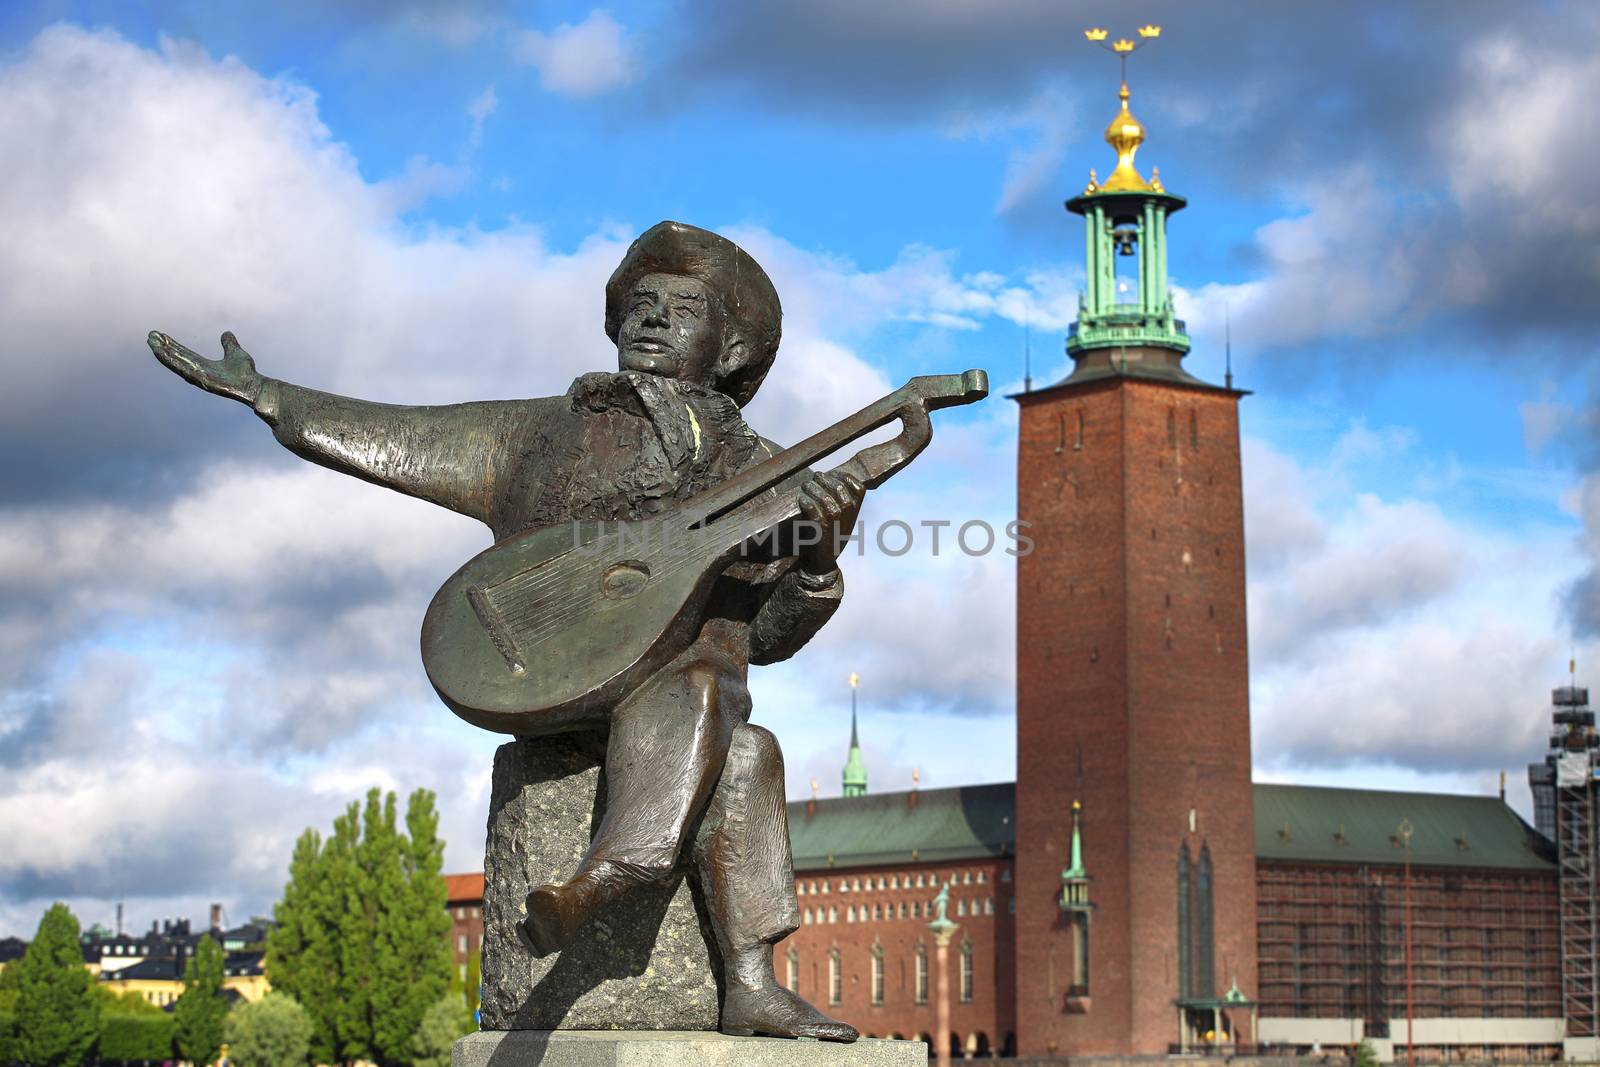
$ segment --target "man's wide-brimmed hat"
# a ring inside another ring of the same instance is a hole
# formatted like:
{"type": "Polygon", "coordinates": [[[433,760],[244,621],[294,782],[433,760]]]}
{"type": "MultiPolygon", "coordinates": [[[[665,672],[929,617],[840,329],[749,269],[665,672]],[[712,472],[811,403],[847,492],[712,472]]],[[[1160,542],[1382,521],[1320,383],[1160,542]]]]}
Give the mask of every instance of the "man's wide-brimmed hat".
{"type": "Polygon", "coordinates": [[[721,390],[743,407],[755,394],[775,358],[781,334],[781,306],[775,289],[764,270],[748,253],[729,240],[713,232],[674,221],[662,221],[636,238],[607,283],[605,330],[614,343],[627,307],[627,300],[639,278],[654,273],[697,277],[720,293],[729,325],[744,342],[751,356],[743,366],[720,383],[721,390]]]}

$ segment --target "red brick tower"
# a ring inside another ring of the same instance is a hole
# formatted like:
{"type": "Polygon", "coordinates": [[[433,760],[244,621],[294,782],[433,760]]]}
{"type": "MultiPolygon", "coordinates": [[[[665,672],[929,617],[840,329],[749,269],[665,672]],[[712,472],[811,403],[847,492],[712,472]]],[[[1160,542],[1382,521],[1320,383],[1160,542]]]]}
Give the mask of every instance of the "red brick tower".
{"type": "Polygon", "coordinates": [[[1145,132],[1129,111],[1125,81],[1120,111],[1105,135],[1120,156],[1115,172],[1066,204],[1087,226],[1087,287],[1066,346],[1076,365],[1066,381],[1019,395],[1018,509],[1035,549],[1017,562],[1017,1005],[1020,1054],[1159,1054],[1178,1044],[1254,1042],[1244,1001],[1256,992],[1255,886],[1238,404],[1243,392],[1200,382],[1181,367],[1189,343],[1168,294],[1165,247],[1166,217],[1186,204],[1137,172],[1132,158],[1145,132]],[[1081,802],[1081,850],[1074,850],[1074,801],[1081,802]]]}

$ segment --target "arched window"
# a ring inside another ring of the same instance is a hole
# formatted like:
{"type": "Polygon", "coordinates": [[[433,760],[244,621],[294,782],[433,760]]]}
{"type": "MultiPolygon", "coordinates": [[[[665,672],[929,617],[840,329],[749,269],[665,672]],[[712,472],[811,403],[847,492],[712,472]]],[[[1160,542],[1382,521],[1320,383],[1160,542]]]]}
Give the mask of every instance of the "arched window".
{"type": "Polygon", "coordinates": [[[915,949],[915,974],[914,999],[917,1004],[926,1004],[928,1000],[928,981],[929,975],[927,949],[925,944],[919,942],[915,949]]]}
{"type": "Polygon", "coordinates": [[[874,919],[880,921],[883,919],[883,906],[881,903],[874,905],[874,919]]]}
{"type": "Polygon", "coordinates": [[[804,909],[802,916],[802,921],[804,925],[810,925],[813,921],[813,914],[811,908],[804,909]]]}
{"type": "Polygon", "coordinates": [[[1170,447],[1176,447],[1177,440],[1176,433],[1176,422],[1175,409],[1170,406],[1167,415],[1167,442],[1170,447]]]}
{"type": "Polygon", "coordinates": [[[962,1002],[969,1002],[973,1000],[974,992],[974,946],[970,941],[964,940],[961,947],[960,956],[960,998],[962,1002]]]}
{"type": "Polygon", "coordinates": [[[884,1003],[884,997],[885,993],[883,947],[879,944],[875,943],[872,949],[871,958],[871,1000],[874,1005],[880,1005],[884,1003]]]}
{"type": "Polygon", "coordinates": [[[830,951],[829,970],[829,1004],[835,1006],[840,1005],[842,998],[842,972],[840,950],[836,947],[830,951]]]}
{"type": "Polygon", "coordinates": [[[827,921],[831,924],[837,922],[837,910],[836,906],[830,906],[828,909],[828,917],[827,921]]]}
{"type": "Polygon", "coordinates": [[[846,919],[847,923],[854,923],[856,920],[856,909],[854,905],[847,906],[846,915],[846,919]]]}
{"type": "Polygon", "coordinates": [[[792,991],[798,991],[800,975],[800,959],[798,949],[791,946],[787,953],[787,987],[792,991]]]}

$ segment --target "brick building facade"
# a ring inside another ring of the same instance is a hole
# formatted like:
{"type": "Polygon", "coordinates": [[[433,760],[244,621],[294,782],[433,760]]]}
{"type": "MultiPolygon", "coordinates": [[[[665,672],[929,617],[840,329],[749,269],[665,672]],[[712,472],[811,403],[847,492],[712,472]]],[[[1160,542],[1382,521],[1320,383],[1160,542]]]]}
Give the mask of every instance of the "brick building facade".
{"type": "Polygon", "coordinates": [[[951,1024],[956,1054],[1014,1053],[1016,1047],[1013,786],[999,785],[843,797],[791,804],[788,811],[802,926],[775,949],[775,972],[780,980],[829,1013],[846,1019],[867,1035],[923,1038],[931,1043],[935,1027],[936,955],[927,923],[935,917],[931,902],[943,884],[951,885],[948,917],[959,925],[948,951],[951,1024]]]}

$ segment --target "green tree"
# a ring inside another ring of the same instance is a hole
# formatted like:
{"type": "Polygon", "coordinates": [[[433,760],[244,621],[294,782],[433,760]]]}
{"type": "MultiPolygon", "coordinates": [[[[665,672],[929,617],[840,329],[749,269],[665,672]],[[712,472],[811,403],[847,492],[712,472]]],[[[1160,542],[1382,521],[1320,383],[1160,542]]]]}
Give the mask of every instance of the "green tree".
{"type": "Polygon", "coordinates": [[[174,1053],[175,1022],[169,1014],[151,1005],[154,1014],[114,1013],[103,1018],[97,1053],[98,1060],[105,1062],[138,1063],[171,1059],[174,1053]]]}
{"type": "Polygon", "coordinates": [[[291,997],[275,991],[256,1002],[241,1004],[227,1018],[225,1030],[231,1061],[239,1067],[306,1067],[309,1059],[313,1029],[312,1019],[302,1006],[291,997]]]}
{"type": "Polygon", "coordinates": [[[302,1006],[312,1026],[311,1051],[317,1063],[338,1063],[335,1019],[338,975],[337,944],[329,929],[339,909],[338,895],[330,877],[332,841],[326,851],[319,833],[308,828],[298,840],[290,864],[290,876],[282,899],[274,908],[275,927],[269,931],[265,964],[268,979],[273,989],[283,992],[302,1006]]]}
{"type": "MultiPolygon", "coordinates": [[[[417,789],[408,800],[405,836],[393,836],[393,798],[385,811],[388,829],[398,848],[399,880],[385,872],[383,885],[396,885],[393,894],[383,892],[388,906],[380,910],[376,927],[378,985],[383,995],[375,1000],[373,1016],[375,1050],[382,1062],[403,1062],[409,1059],[414,1038],[425,1014],[448,993],[453,968],[449,940],[451,924],[447,906],[447,888],[442,875],[443,843],[437,836],[438,819],[432,792],[417,789]]],[[[392,871],[392,860],[383,856],[384,872],[392,871]]]]}
{"type": "Polygon", "coordinates": [[[433,1003],[424,1013],[411,1042],[409,1061],[413,1067],[450,1067],[452,1047],[455,1041],[476,1029],[472,1018],[458,998],[447,994],[433,1003]]]}
{"type": "Polygon", "coordinates": [[[79,924],[65,904],[55,903],[43,916],[37,933],[22,959],[13,965],[18,969],[15,1013],[17,1032],[15,1047],[19,1060],[34,1067],[73,1067],[84,1062],[97,1039],[100,1031],[99,1000],[94,993],[94,979],[85,965],[79,941],[79,924]]]}
{"type": "Polygon", "coordinates": [[[17,1062],[19,1055],[16,1048],[15,1004],[17,992],[19,970],[15,963],[8,965],[0,965],[0,1064],[9,1064],[17,1062]]]}
{"type": "Polygon", "coordinates": [[[481,979],[481,949],[474,948],[469,952],[464,975],[453,967],[450,976],[450,992],[463,1002],[470,1016],[475,1020],[479,1007],[481,979]]]}
{"type": "Polygon", "coordinates": [[[173,1013],[178,1047],[185,1058],[198,1065],[210,1064],[217,1059],[222,1041],[223,1020],[229,1008],[223,994],[224,968],[224,953],[216,941],[207,935],[200,939],[195,954],[186,962],[183,991],[175,1005],[173,1013]]]}
{"type": "Polygon", "coordinates": [[[282,902],[274,910],[279,925],[268,938],[267,975],[272,987],[293,997],[303,1005],[313,1024],[312,1055],[320,1063],[370,1060],[383,1065],[409,1063],[414,1036],[426,1010],[447,992],[450,972],[449,923],[433,793],[419,789],[409,797],[404,835],[397,825],[396,798],[374,789],[363,806],[354,802],[335,820],[332,835],[324,840],[308,829],[297,844],[282,902]]]}
{"type": "Polygon", "coordinates": [[[168,1015],[159,1007],[151,1003],[142,995],[133,991],[117,992],[103,986],[97,985],[95,991],[100,1002],[102,1020],[114,1017],[139,1016],[144,1017],[164,1016],[168,1015]]]}
{"type": "Polygon", "coordinates": [[[1369,1040],[1363,1040],[1356,1046],[1354,1059],[1355,1067],[1378,1067],[1379,1061],[1375,1048],[1369,1040]]]}

